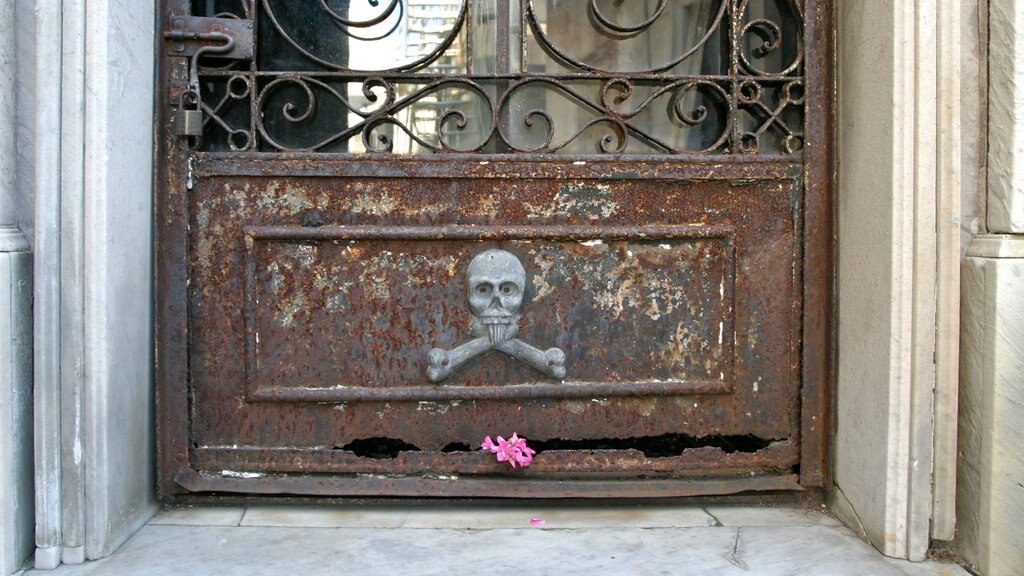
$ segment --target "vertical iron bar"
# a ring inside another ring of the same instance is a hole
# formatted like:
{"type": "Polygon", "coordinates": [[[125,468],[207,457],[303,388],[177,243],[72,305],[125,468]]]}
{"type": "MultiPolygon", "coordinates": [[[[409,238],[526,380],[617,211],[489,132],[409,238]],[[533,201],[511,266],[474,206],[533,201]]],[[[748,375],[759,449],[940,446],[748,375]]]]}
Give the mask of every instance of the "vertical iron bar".
{"type": "Polygon", "coordinates": [[[525,17],[526,12],[524,4],[525,0],[519,0],[519,7],[517,26],[515,32],[518,39],[517,47],[519,51],[518,62],[512,62],[516,67],[514,72],[521,75],[527,73],[526,35],[527,27],[525,17]]]}
{"type": "Polygon", "coordinates": [[[466,68],[464,73],[468,75],[473,73],[473,42],[474,20],[473,22],[474,13],[473,6],[481,0],[464,0],[466,3],[466,14],[464,23],[463,33],[466,34],[465,42],[466,52],[466,68]]]}
{"type": "Polygon", "coordinates": [[[506,5],[503,9],[500,1],[496,13],[496,70],[499,75],[504,75],[510,72],[509,59],[510,37],[509,39],[510,23],[510,13],[511,5],[506,5]]]}
{"type": "Polygon", "coordinates": [[[250,109],[249,130],[250,152],[256,152],[260,151],[259,134],[257,127],[257,120],[259,113],[257,106],[259,90],[258,84],[259,80],[258,72],[260,31],[259,4],[256,0],[248,0],[247,14],[252,20],[253,31],[252,36],[252,54],[249,77],[250,85],[249,97],[250,101],[250,109]]]}
{"type": "MultiPolygon", "coordinates": [[[[498,0],[496,11],[495,53],[496,61],[496,74],[503,78],[496,81],[496,94],[495,101],[500,102],[509,88],[511,84],[507,77],[510,72],[510,65],[509,52],[511,44],[510,33],[510,12],[513,8],[513,2],[504,3],[498,0]]],[[[495,120],[499,126],[499,133],[509,134],[510,122],[510,116],[507,107],[497,111],[495,120]]],[[[511,151],[501,138],[495,139],[495,153],[502,153],[511,151]]]]}
{"type": "Polygon", "coordinates": [[[740,91],[739,73],[740,47],[741,40],[740,35],[741,17],[746,0],[722,0],[729,2],[727,18],[728,18],[728,31],[729,75],[731,83],[731,97],[729,104],[731,120],[731,131],[732,135],[730,149],[734,154],[740,151],[742,143],[741,116],[739,107],[740,91]]]}

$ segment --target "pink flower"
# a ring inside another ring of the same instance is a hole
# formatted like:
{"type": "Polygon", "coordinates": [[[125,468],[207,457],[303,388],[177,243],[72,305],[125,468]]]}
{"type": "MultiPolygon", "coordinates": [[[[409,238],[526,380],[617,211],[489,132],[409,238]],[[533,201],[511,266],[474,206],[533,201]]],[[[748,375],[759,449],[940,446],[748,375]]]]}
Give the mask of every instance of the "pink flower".
{"type": "Polygon", "coordinates": [[[507,440],[500,436],[497,437],[498,442],[496,445],[488,435],[481,444],[481,449],[486,450],[494,454],[499,462],[508,462],[513,468],[520,467],[526,467],[530,465],[536,452],[527,446],[525,438],[521,438],[514,432],[512,437],[507,440]]]}

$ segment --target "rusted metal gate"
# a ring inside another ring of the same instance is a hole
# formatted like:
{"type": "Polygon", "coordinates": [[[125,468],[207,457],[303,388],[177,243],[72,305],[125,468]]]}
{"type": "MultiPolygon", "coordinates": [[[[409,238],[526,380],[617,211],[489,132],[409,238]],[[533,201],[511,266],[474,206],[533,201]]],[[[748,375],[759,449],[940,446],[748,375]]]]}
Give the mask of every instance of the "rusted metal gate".
{"type": "Polygon", "coordinates": [[[159,486],[162,495],[202,491],[344,495],[545,496],[666,496],[802,489],[827,483],[826,464],[830,288],[830,5],[818,0],[164,0],[161,16],[157,223],[159,486]],[[514,469],[479,449],[482,439],[516,432],[537,451],[531,467],[514,469]]]}

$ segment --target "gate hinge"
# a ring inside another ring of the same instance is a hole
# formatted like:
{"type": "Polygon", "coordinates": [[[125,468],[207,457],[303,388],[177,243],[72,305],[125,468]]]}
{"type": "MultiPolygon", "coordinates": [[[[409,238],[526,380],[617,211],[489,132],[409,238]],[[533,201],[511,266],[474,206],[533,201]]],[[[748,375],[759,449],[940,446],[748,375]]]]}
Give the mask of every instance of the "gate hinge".
{"type": "Polygon", "coordinates": [[[253,20],[228,18],[200,17],[176,15],[170,17],[169,25],[164,33],[164,38],[168,40],[167,55],[195,58],[204,54],[221,58],[237,60],[251,59],[253,52],[254,24],[253,20]]]}

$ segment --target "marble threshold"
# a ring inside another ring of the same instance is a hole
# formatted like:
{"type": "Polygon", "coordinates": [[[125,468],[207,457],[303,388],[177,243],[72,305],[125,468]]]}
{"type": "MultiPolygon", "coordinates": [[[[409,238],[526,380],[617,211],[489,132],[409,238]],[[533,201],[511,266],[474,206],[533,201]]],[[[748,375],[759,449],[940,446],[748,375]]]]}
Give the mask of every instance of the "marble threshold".
{"type": "Polygon", "coordinates": [[[65,565],[51,571],[27,569],[23,576],[107,576],[416,575],[599,575],[928,576],[968,576],[958,565],[932,561],[913,563],[884,557],[825,511],[803,507],[617,505],[613,506],[526,505],[474,508],[462,506],[328,506],[264,505],[172,508],[158,514],[111,557],[78,565],[65,565]]]}

